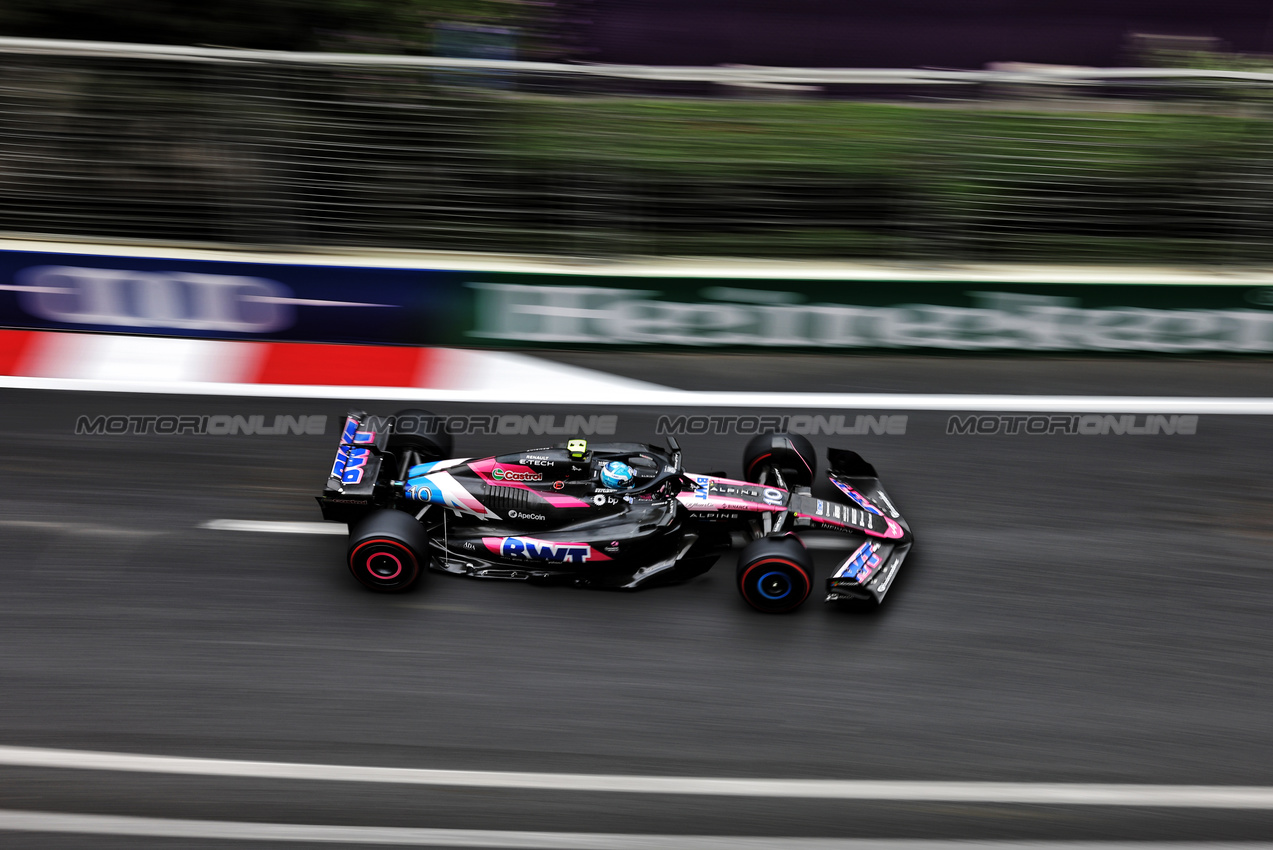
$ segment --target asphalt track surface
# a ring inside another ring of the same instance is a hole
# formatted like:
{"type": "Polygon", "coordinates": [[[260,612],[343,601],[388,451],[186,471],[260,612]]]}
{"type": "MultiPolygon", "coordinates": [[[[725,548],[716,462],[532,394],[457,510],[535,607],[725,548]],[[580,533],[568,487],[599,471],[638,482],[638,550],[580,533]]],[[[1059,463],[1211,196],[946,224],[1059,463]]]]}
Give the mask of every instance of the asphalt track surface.
{"type": "MultiPolygon", "coordinates": [[[[208,519],[317,520],[314,501],[332,454],[342,402],[9,391],[0,392],[6,485],[0,497],[0,744],[173,755],[381,766],[688,776],[1273,785],[1273,457],[1273,418],[1202,415],[1195,435],[947,435],[948,413],[909,413],[906,434],[814,438],[815,445],[852,447],[874,462],[917,535],[917,547],[880,610],[827,606],[814,598],[793,616],[756,615],[733,589],[733,557],[690,584],[635,593],[613,593],[428,576],[418,592],[388,597],[365,592],[346,574],[341,537],[200,530],[208,519]],[[330,414],[326,436],[74,436],[78,415],[237,414],[330,414]]],[[[0,809],[310,824],[715,835],[1076,840],[1270,840],[1273,812],[664,796],[316,783],[0,767],[0,809]]],[[[683,388],[1273,396],[1268,361],[1197,361],[859,357],[768,358],[557,355],[559,359],[683,388]]],[[[652,440],[659,410],[434,405],[435,413],[617,413],[619,439],[652,440]]],[[[222,847],[220,842],[4,833],[3,847],[222,847]]],[[[738,472],[742,435],[680,437],[689,468],[738,472]]],[[[457,438],[457,453],[475,456],[543,444],[543,438],[475,435],[457,438]]],[[[818,579],[829,574],[835,554],[818,553],[818,579]]]]}

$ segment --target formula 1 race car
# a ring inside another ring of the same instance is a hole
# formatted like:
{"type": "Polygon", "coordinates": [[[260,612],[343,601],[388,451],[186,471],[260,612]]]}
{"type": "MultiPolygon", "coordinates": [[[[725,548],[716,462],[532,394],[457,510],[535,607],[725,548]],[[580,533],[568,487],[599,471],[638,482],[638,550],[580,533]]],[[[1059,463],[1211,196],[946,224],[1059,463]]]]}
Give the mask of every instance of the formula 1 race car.
{"type": "Polygon", "coordinates": [[[760,612],[788,612],[802,605],[812,589],[813,561],[797,533],[816,529],[848,535],[848,554],[827,580],[827,601],[847,599],[882,601],[914,539],[885,492],[873,467],[852,451],[830,449],[828,479],[846,500],[819,499],[812,494],[816,462],[812,445],[800,434],[761,434],[750,440],[743,454],[744,480],[682,471],[682,451],[672,437],[667,448],[635,443],[593,443],[578,438],[559,445],[482,458],[452,458],[450,437],[428,411],[408,410],[376,419],[359,410],[348,413],[325,489],[318,501],[325,519],[349,524],[348,566],[357,580],[371,590],[396,593],[412,586],[425,568],[479,578],[573,583],[579,586],[631,589],[684,580],[705,573],[738,536],[745,539],[735,577],[742,597],[760,612]]]}

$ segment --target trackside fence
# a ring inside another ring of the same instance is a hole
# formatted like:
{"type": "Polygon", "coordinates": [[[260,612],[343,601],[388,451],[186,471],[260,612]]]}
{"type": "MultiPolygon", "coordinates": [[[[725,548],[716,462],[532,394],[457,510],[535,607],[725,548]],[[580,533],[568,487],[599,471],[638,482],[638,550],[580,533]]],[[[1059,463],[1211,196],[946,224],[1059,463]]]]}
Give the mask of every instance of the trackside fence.
{"type": "Polygon", "coordinates": [[[1154,69],[1035,69],[969,72],[599,66],[367,55],[299,54],[0,38],[0,230],[96,238],[443,251],[515,252],[608,259],[641,255],[973,261],[1265,264],[1273,255],[1273,74],[1154,69]]]}

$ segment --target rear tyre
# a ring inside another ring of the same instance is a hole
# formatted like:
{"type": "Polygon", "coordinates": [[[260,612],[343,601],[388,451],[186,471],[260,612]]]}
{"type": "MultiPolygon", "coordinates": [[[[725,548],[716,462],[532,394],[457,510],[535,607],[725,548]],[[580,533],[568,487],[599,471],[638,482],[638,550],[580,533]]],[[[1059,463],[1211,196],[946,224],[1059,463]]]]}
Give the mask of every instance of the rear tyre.
{"type": "Polygon", "coordinates": [[[747,544],[740,555],[737,571],[737,584],[741,595],[753,608],[766,613],[783,613],[795,610],[806,600],[812,588],[813,563],[803,544],[794,535],[758,539],[747,544]]]}
{"type": "Polygon", "coordinates": [[[370,513],[351,527],[347,559],[352,575],[365,587],[373,591],[390,593],[405,591],[415,583],[421,573],[427,557],[428,533],[410,514],[390,509],[379,509],[370,513]]]}
{"type": "MultiPolygon", "coordinates": [[[[758,484],[765,469],[778,469],[788,487],[812,485],[816,469],[816,455],[812,444],[803,436],[795,434],[773,433],[758,435],[749,441],[744,451],[743,468],[745,480],[758,484]]],[[[774,484],[771,479],[765,483],[774,484]]]]}
{"type": "Polygon", "coordinates": [[[441,427],[441,418],[424,409],[405,409],[394,413],[394,427],[387,442],[387,449],[396,454],[409,450],[417,452],[422,462],[452,458],[453,445],[452,436],[441,427]]]}

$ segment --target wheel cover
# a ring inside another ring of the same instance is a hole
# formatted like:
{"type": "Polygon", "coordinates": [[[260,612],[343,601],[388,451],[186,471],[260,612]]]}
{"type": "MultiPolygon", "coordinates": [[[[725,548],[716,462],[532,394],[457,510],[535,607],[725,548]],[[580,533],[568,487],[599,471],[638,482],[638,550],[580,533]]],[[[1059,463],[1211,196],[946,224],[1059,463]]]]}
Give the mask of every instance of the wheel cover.
{"type": "Polygon", "coordinates": [[[793,585],[789,578],[783,571],[771,571],[761,576],[757,581],[757,588],[761,595],[770,600],[777,601],[787,597],[793,592],[793,585]]]}
{"type": "Polygon", "coordinates": [[[811,579],[804,567],[793,561],[777,557],[764,557],[747,567],[738,583],[741,594],[749,604],[761,611],[777,613],[792,610],[801,605],[808,596],[812,587],[811,579]],[[761,570],[759,577],[753,581],[752,576],[757,570],[761,570]],[[785,587],[778,585],[777,576],[785,582],[785,587]],[[766,580],[770,580],[770,586],[765,586],[766,580]],[[777,565],[786,569],[773,569],[777,565]],[[754,593],[748,589],[754,585],[754,593]],[[799,587],[803,582],[803,593],[799,587]]]}
{"type": "Polygon", "coordinates": [[[350,554],[349,559],[350,568],[357,574],[375,583],[392,586],[409,577],[405,573],[418,571],[418,563],[411,549],[400,541],[386,538],[375,538],[361,542],[350,554]]]}

